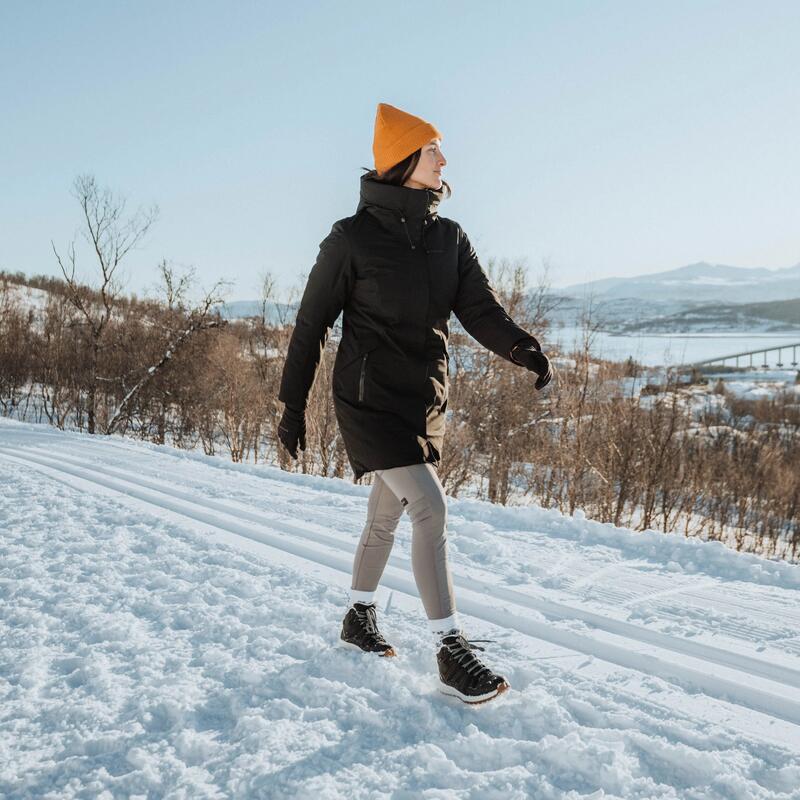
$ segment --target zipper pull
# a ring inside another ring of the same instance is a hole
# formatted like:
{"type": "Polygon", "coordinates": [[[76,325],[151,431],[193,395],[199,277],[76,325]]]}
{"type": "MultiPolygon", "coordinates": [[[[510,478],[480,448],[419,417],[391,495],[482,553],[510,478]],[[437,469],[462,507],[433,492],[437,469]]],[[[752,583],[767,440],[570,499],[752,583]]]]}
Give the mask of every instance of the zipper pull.
{"type": "Polygon", "coordinates": [[[414,244],[411,238],[406,224],[406,220],[405,216],[401,216],[401,222],[403,223],[406,233],[408,239],[412,250],[416,249],[414,244]]]}
{"type": "Polygon", "coordinates": [[[361,371],[360,373],[358,393],[358,401],[359,403],[363,402],[364,398],[365,377],[366,365],[368,353],[364,353],[362,357],[361,371]]]}

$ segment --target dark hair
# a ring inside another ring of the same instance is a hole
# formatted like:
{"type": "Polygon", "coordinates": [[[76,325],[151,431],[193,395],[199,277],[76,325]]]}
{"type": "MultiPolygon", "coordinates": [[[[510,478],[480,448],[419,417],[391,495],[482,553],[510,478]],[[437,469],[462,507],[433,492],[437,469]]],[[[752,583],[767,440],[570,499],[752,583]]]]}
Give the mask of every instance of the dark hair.
{"type": "MultiPolygon", "coordinates": [[[[382,173],[378,173],[377,170],[364,167],[361,168],[366,170],[374,180],[394,185],[402,186],[405,182],[413,173],[419,161],[421,154],[421,148],[420,148],[401,161],[382,173]]],[[[445,197],[448,198],[453,194],[450,185],[442,178],[442,187],[446,192],[445,197]]]]}

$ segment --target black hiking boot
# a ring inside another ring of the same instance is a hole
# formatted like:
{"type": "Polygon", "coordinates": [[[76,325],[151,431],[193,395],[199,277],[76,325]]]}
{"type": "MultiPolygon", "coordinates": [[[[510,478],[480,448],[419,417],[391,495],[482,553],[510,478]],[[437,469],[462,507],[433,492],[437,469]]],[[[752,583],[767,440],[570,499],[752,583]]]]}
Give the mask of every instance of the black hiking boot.
{"type": "Polygon", "coordinates": [[[376,617],[376,610],[374,604],[364,604],[356,602],[348,611],[343,621],[342,631],[340,637],[340,644],[383,656],[395,656],[396,654],[393,647],[387,643],[377,628],[376,617]]]}
{"type": "Polygon", "coordinates": [[[478,659],[473,650],[485,650],[468,641],[459,631],[454,631],[441,639],[441,647],[437,655],[440,680],[439,688],[441,692],[457,697],[467,703],[475,704],[488,701],[507,690],[509,685],[504,677],[494,673],[478,659]]]}

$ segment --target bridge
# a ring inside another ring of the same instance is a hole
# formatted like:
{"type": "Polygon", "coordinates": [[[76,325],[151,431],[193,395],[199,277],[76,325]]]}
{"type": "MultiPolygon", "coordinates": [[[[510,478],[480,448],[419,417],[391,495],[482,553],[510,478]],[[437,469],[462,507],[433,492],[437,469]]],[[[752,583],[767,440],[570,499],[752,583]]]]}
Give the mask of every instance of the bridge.
{"type": "Polygon", "coordinates": [[[735,353],[685,364],[683,368],[690,369],[699,368],[705,366],[719,365],[724,366],[729,362],[733,362],[731,366],[740,367],[740,359],[749,361],[743,367],[759,367],[766,368],[773,366],[780,368],[785,366],[798,367],[798,361],[797,356],[800,349],[800,342],[735,353]],[[791,352],[791,362],[783,362],[783,351],[791,352]],[[753,358],[760,355],[763,359],[763,363],[754,365],[753,358]],[[767,357],[771,354],[777,353],[777,356],[767,357]]]}

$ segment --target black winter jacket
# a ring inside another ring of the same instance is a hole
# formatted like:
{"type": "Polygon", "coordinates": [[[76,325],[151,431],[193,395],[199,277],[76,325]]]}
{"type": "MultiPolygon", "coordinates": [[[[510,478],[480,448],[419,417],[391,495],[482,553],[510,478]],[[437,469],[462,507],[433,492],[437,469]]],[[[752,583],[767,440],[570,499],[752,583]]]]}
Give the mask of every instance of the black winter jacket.
{"type": "Polygon", "coordinates": [[[331,327],[343,310],[342,331],[332,378],[335,413],[355,478],[369,471],[426,462],[440,465],[448,396],[448,321],[452,311],[477,342],[511,362],[510,351],[520,341],[536,339],[513,322],[498,300],[465,233],[455,221],[437,215],[442,193],[380,183],[369,172],[361,177],[361,193],[356,215],[336,221],[322,244],[302,297],[281,380],[279,399],[289,406],[303,410],[331,327]]]}

